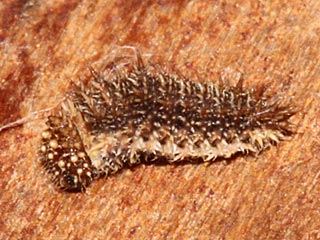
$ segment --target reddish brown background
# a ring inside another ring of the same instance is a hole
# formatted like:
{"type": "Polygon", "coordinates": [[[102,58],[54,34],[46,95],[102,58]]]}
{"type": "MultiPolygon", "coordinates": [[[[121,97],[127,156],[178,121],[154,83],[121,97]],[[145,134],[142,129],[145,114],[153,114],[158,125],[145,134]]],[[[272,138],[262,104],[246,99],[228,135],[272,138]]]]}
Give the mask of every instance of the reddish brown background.
{"type": "Polygon", "coordinates": [[[127,45],[139,48],[145,59],[155,59],[177,67],[183,74],[206,77],[213,81],[222,77],[234,83],[240,72],[245,76],[248,87],[268,80],[273,84],[269,90],[288,97],[293,96],[292,102],[301,108],[293,120],[298,133],[290,139],[256,157],[249,156],[239,157],[226,166],[220,162],[209,165],[155,166],[139,166],[93,184],[86,194],[67,194],[56,191],[37,161],[37,150],[39,143],[39,134],[44,127],[44,118],[0,133],[0,239],[224,239],[320,239],[320,67],[320,1],[281,1],[130,1],[124,0],[96,1],[82,0],[38,1],[6,0],[0,2],[0,122],[4,124],[27,115],[31,112],[51,106],[63,97],[70,82],[88,77],[87,63],[99,66],[118,54],[120,46],[127,45]]]}

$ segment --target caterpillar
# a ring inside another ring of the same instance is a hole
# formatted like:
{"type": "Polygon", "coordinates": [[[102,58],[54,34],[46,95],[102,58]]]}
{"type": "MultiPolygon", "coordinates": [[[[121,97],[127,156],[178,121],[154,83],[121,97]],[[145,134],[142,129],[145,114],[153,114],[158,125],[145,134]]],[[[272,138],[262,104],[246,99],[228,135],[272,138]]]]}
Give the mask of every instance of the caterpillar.
{"type": "Polygon", "coordinates": [[[152,162],[161,159],[171,163],[176,163],[182,161],[213,161],[218,158],[227,159],[237,153],[254,153],[259,152],[280,141],[293,133],[290,119],[295,113],[294,107],[279,98],[266,94],[266,88],[244,89],[242,79],[234,86],[227,86],[209,81],[195,81],[178,74],[171,73],[158,66],[144,63],[139,55],[135,62],[119,69],[112,67],[106,72],[97,72],[91,67],[91,78],[87,81],[76,84],[72,83],[70,91],[59,108],[51,113],[46,122],[46,128],[41,134],[41,145],[39,150],[40,162],[51,177],[53,182],[59,189],[70,192],[83,192],[95,180],[117,172],[127,166],[137,165],[142,161],[152,162]]]}

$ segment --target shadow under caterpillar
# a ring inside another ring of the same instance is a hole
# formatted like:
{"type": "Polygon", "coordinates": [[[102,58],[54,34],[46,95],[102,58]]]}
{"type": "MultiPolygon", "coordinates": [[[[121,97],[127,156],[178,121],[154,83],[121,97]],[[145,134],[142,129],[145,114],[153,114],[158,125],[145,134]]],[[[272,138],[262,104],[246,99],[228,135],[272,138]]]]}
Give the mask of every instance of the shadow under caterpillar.
{"type": "Polygon", "coordinates": [[[229,158],[238,152],[247,153],[260,151],[292,134],[292,126],[289,119],[295,112],[294,107],[274,96],[266,95],[264,87],[249,90],[243,88],[241,79],[236,86],[226,86],[209,82],[197,82],[186,78],[178,74],[172,74],[158,67],[145,65],[139,55],[136,62],[119,70],[112,69],[106,74],[100,74],[91,69],[92,77],[87,83],[72,84],[70,93],[62,103],[58,111],[49,116],[46,123],[47,129],[42,132],[42,141],[39,153],[42,165],[51,176],[53,181],[60,189],[71,192],[85,191],[92,181],[116,172],[126,166],[136,165],[143,159],[153,161],[160,158],[172,163],[187,160],[199,159],[203,161],[213,161],[217,158],[229,158]]]}

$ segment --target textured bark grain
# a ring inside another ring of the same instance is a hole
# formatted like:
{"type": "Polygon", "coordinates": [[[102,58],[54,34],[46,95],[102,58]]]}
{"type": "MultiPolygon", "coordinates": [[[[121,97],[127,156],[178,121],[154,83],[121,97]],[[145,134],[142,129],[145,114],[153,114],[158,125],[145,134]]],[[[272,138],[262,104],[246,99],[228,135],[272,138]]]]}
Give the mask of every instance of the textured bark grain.
{"type": "Polygon", "coordinates": [[[139,49],[146,61],[150,60],[176,68],[185,75],[202,78],[217,82],[222,78],[234,85],[242,73],[247,87],[269,82],[269,93],[289,97],[294,96],[291,102],[299,107],[299,111],[293,119],[297,133],[290,139],[257,156],[238,156],[227,165],[219,162],[208,165],[202,164],[168,165],[162,166],[142,165],[94,183],[85,193],[71,194],[56,191],[38,162],[39,135],[44,127],[45,119],[38,119],[17,127],[0,132],[0,239],[220,239],[320,239],[320,66],[320,4],[319,0],[303,1],[125,1],[118,0],[102,1],[30,1],[8,0],[0,3],[0,119],[1,125],[26,116],[31,112],[50,107],[60,101],[66,93],[71,80],[75,82],[89,77],[88,63],[98,68],[114,57],[134,53],[129,49],[125,50],[119,46],[133,46],[139,49]]]}

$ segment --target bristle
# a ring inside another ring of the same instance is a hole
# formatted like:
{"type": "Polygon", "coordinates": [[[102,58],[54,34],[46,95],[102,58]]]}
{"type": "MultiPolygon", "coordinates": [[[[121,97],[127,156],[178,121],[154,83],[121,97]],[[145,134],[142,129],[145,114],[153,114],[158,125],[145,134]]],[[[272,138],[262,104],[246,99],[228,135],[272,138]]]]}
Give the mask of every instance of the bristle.
{"type": "Polygon", "coordinates": [[[212,161],[219,157],[228,158],[238,152],[258,152],[283,139],[292,133],[289,119],[294,113],[292,108],[273,97],[266,95],[264,87],[254,90],[244,90],[242,79],[235,87],[230,86],[216,85],[210,82],[201,83],[173,74],[150,67],[146,67],[140,58],[138,63],[116,71],[111,70],[106,74],[98,73],[91,68],[92,78],[87,84],[73,85],[67,102],[57,116],[50,116],[47,124],[49,128],[43,134],[49,133],[50,137],[45,137],[41,148],[45,149],[42,154],[42,161],[59,187],[69,190],[82,190],[90,184],[93,179],[93,175],[98,176],[107,175],[118,171],[126,165],[133,165],[139,163],[142,158],[150,160],[165,159],[170,163],[180,161],[197,159],[205,161],[212,161]],[[79,161],[73,162],[72,156],[78,156],[79,161]],[[55,140],[55,148],[49,145],[55,140]]]}

